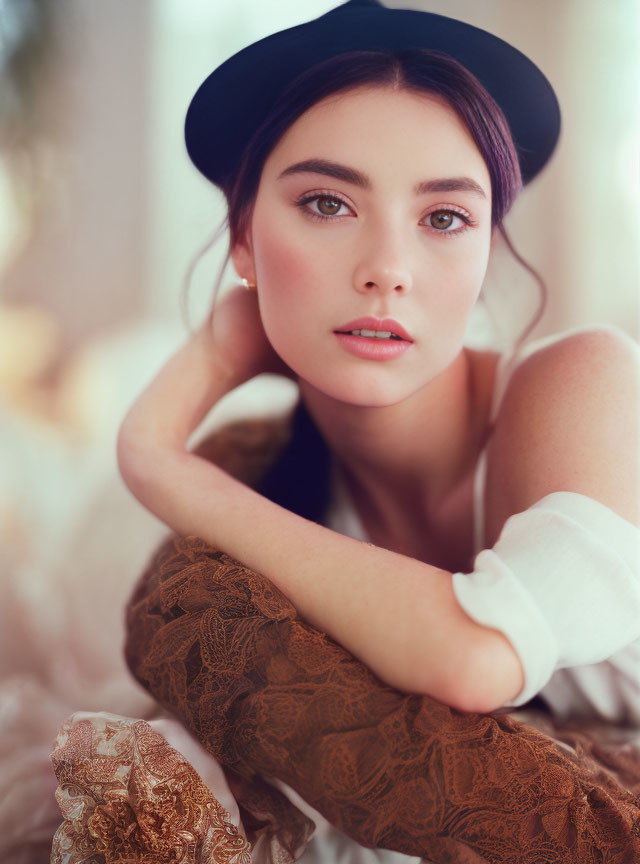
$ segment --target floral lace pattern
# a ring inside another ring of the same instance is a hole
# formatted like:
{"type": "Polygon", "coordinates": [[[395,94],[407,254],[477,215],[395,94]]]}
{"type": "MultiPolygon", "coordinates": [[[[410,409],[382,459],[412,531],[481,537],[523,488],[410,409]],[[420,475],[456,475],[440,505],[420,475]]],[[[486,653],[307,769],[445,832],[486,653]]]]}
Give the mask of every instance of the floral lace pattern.
{"type": "Polygon", "coordinates": [[[404,695],[385,685],[338,644],[300,619],[289,601],[266,579],[196,538],[172,538],[159,550],[137,587],[128,607],[126,658],[133,675],[164,706],[173,711],[227,770],[247,830],[280,838],[294,860],[309,835],[309,820],[261,777],[275,777],[289,785],[336,826],[365,846],[387,848],[445,864],[630,864],[640,861],[640,752],[632,747],[616,762],[613,743],[585,746],[592,738],[569,726],[541,731],[506,714],[485,715],[459,712],[430,698],[404,695]]]}
{"type": "Polygon", "coordinates": [[[229,815],[214,797],[188,761],[144,721],[128,719],[104,713],[88,715],[79,713],[70,718],[60,730],[52,759],[59,786],[55,795],[65,820],[54,836],[50,864],[134,864],[212,864],[251,864],[250,844],[241,836],[229,815]]]}

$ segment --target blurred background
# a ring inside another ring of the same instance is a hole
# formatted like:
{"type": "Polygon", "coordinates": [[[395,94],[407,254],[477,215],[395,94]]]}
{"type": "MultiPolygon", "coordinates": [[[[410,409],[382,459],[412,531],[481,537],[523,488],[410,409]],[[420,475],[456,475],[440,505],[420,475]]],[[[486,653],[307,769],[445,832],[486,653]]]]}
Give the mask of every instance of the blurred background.
{"type": "MultiPolygon", "coordinates": [[[[180,304],[187,267],[225,215],[220,194],[198,175],[187,159],[181,134],[189,98],[204,77],[225,58],[254,40],[329,11],[334,2],[315,0],[109,0],[0,0],[0,587],[0,759],[10,795],[0,794],[0,861],[40,861],[60,817],[52,796],[56,785],[47,759],[58,727],[72,710],[103,710],[144,717],[150,702],[129,680],[121,656],[123,606],[136,577],[165,530],[128,495],[117,476],[114,448],[117,426],[130,401],[186,334],[180,304]]],[[[536,337],[578,326],[607,322],[639,338],[638,191],[640,3],[634,0],[408,0],[386,5],[424,9],[469,21],[513,43],[539,65],[557,90],[563,114],[562,139],[551,164],[518,201],[506,223],[517,248],[543,275],[550,294],[536,337]]],[[[480,313],[468,339],[489,345],[514,336],[535,311],[537,296],[533,280],[500,251],[490,270],[486,295],[496,331],[480,313]]],[[[290,386],[264,380],[225,401],[212,423],[243,413],[285,409],[293,397],[290,386]]],[[[188,297],[193,322],[205,313],[226,244],[224,240],[199,260],[188,297]]]]}

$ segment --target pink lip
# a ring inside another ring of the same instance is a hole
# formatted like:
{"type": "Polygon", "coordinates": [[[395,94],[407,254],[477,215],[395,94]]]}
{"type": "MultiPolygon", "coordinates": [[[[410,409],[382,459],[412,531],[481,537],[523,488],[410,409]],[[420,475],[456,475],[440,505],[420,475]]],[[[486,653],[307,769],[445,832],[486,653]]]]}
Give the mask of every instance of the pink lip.
{"type": "MultiPolygon", "coordinates": [[[[357,329],[364,329],[390,332],[409,342],[413,341],[404,328],[397,322],[393,319],[377,319],[369,316],[365,316],[351,321],[335,329],[334,332],[338,334],[357,329]]],[[[353,337],[357,339],[363,337],[353,337]]]]}
{"type": "Polygon", "coordinates": [[[403,339],[395,340],[356,336],[345,333],[336,332],[335,335],[338,341],[345,350],[356,356],[367,360],[388,361],[398,357],[411,348],[412,343],[403,339]]]}

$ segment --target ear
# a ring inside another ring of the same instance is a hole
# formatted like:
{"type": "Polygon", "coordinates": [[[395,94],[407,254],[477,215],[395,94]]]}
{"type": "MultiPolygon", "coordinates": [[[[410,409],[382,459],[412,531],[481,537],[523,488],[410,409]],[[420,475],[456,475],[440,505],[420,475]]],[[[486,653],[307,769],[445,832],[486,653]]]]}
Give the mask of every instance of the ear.
{"type": "Polygon", "coordinates": [[[256,277],[254,261],[250,238],[245,237],[235,245],[230,254],[237,274],[241,278],[245,278],[251,283],[256,284],[256,277]]]}

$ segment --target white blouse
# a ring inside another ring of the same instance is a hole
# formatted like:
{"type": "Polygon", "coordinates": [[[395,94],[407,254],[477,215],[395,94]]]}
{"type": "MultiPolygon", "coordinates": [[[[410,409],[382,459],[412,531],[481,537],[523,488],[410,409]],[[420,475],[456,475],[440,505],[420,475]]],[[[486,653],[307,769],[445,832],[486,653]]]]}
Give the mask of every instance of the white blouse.
{"type": "MultiPolygon", "coordinates": [[[[604,505],[582,494],[560,491],[547,495],[527,510],[509,517],[493,549],[483,549],[486,448],[479,457],[474,484],[474,520],[475,556],[473,573],[453,573],[453,589],[459,603],[474,621],[503,632],[519,655],[524,670],[525,684],[517,699],[505,704],[504,709],[521,706],[538,694],[560,720],[570,716],[598,716],[608,721],[640,726],[640,530],[604,505]]],[[[338,471],[334,466],[332,499],[325,524],[332,529],[367,542],[368,538],[338,471]]],[[[523,356],[502,357],[496,375],[491,414],[494,420],[511,374],[523,357],[531,354],[532,345],[523,356]]]]}

